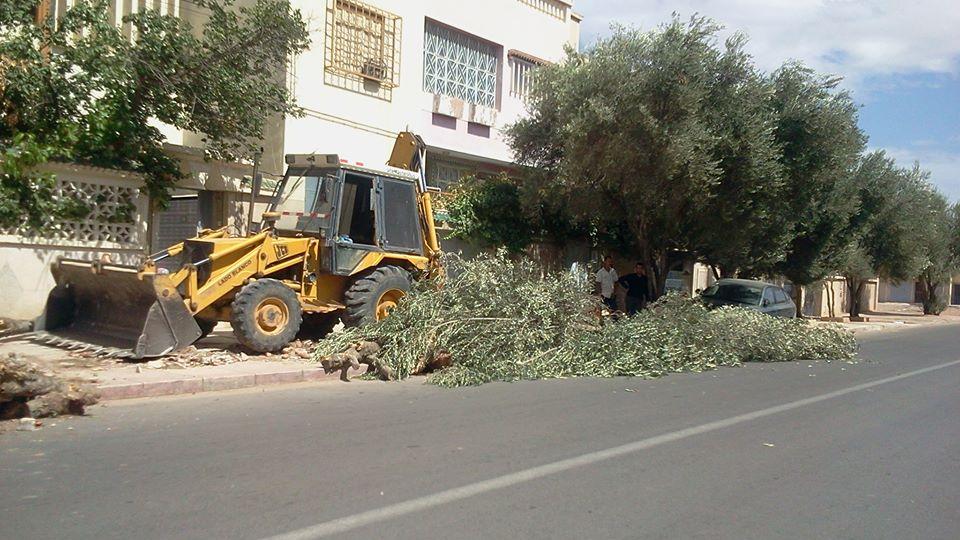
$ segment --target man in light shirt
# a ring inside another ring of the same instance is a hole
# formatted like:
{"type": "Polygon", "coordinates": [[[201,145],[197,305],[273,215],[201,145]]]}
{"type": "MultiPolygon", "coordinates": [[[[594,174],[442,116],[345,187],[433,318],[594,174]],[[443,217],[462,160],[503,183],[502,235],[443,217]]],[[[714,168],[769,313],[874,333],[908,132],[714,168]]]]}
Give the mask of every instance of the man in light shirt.
{"type": "Polygon", "coordinates": [[[595,282],[596,280],[595,290],[601,297],[603,302],[611,312],[617,311],[617,303],[615,293],[615,285],[618,280],[618,275],[616,271],[613,267],[613,260],[612,256],[608,255],[604,257],[602,268],[596,273],[595,282]]]}

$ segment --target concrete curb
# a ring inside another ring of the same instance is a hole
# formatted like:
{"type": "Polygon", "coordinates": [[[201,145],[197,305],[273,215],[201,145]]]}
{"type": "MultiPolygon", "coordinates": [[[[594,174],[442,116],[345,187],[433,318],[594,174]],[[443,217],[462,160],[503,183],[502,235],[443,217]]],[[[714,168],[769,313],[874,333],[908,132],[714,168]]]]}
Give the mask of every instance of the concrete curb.
{"type": "MultiPolygon", "coordinates": [[[[308,368],[300,370],[288,370],[273,372],[251,374],[223,375],[174,379],[165,381],[136,382],[115,384],[106,384],[96,387],[102,401],[151,397],[166,396],[238,389],[260,386],[329,380],[339,380],[340,375],[339,371],[327,375],[322,368],[308,368]]],[[[361,371],[351,370],[351,376],[361,375],[361,371]]]]}

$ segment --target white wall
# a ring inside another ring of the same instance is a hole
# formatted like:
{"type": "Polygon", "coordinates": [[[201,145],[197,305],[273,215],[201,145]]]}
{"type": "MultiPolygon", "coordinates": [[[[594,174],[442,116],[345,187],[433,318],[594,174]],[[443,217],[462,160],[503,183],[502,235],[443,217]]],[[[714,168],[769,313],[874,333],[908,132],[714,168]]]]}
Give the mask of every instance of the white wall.
{"type": "Polygon", "coordinates": [[[915,281],[907,281],[899,283],[894,283],[888,280],[881,280],[879,290],[879,302],[912,303],[916,301],[915,296],[915,281]]]}
{"type": "Polygon", "coordinates": [[[440,0],[367,0],[363,2],[399,16],[402,20],[399,86],[392,91],[392,99],[388,101],[324,83],[325,43],[327,0],[293,0],[309,22],[313,43],[311,49],[297,58],[294,83],[299,104],[307,114],[301,119],[288,118],[285,127],[285,152],[290,153],[337,153],[351,161],[360,161],[375,167],[386,162],[396,132],[409,128],[421,135],[431,148],[447,150],[453,155],[462,154],[505,164],[512,162],[512,156],[503,139],[502,128],[516,120],[523,111],[522,101],[510,95],[510,73],[507,55],[513,49],[549,61],[558,61],[563,58],[565,44],[576,46],[579,25],[570,18],[571,9],[567,8],[566,20],[561,21],[518,0],[487,0],[483,2],[440,0]],[[499,104],[489,139],[467,133],[467,119],[458,120],[455,130],[433,125],[434,95],[423,91],[424,31],[427,17],[499,46],[499,104]]]}
{"type": "Polygon", "coordinates": [[[38,237],[23,231],[0,231],[0,316],[18,319],[33,319],[41,314],[49,291],[55,286],[49,266],[59,257],[87,260],[95,260],[107,254],[113,263],[134,264],[147,253],[148,231],[148,198],[140,189],[143,183],[142,178],[134,174],[85,166],[51,163],[43,166],[44,170],[55,173],[59,188],[64,190],[64,195],[78,198],[95,209],[87,219],[59,222],[59,232],[38,237]],[[135,210],[128,222],[108,221],[98,214],[110,215],[118,193],[128,193],[135,210]]]}

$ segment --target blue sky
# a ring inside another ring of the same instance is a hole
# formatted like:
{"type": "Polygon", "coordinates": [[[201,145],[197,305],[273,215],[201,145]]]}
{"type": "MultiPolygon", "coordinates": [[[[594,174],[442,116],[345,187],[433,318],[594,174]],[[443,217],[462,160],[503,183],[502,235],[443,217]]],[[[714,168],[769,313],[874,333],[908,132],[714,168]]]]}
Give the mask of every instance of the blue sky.
{"type": "Polygon", "coordinates": [[[931,179],[952,201],[960,201],[960,0],[574,0],[574,9],[585,16],[581,43],[586,47],[610,32],[611,23],[650,29],[669,19],[673,11],[685,18],[696,13],[711,17],[726,25],[726,32],[741,31],[750,36],[749,50],[763,69],[772,70],[789,58],[800,60],[823,72],[845,76],[845,84],[861,106],[861,125],[870,138],[869,149],[884,149],[901,164],[910,167],[915,160],[931,173],[931,179]]]}

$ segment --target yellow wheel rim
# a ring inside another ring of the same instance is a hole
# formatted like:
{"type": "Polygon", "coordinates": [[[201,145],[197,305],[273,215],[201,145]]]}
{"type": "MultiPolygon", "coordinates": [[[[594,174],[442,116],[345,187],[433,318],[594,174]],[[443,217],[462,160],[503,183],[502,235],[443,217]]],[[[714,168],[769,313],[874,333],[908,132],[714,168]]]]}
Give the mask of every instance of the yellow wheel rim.
{"type": "Polygon", "coordinates": [[[286,304],[281,300],[274,298],[269,298],[262,301],[257,307],[255,312],[256,316],[255,320],[259,331],[267,335],[275,335],[281,333],[286,327],[290,318],[289,310],[286,304]]]}
{"type": "Polygon", "coordinates": [[[378,300],[376,308],[376,321],[383,321],[389,314],[398,304],[405,295],[404,291],[396,289],[392,289],[384,293],[378,300]]]}

